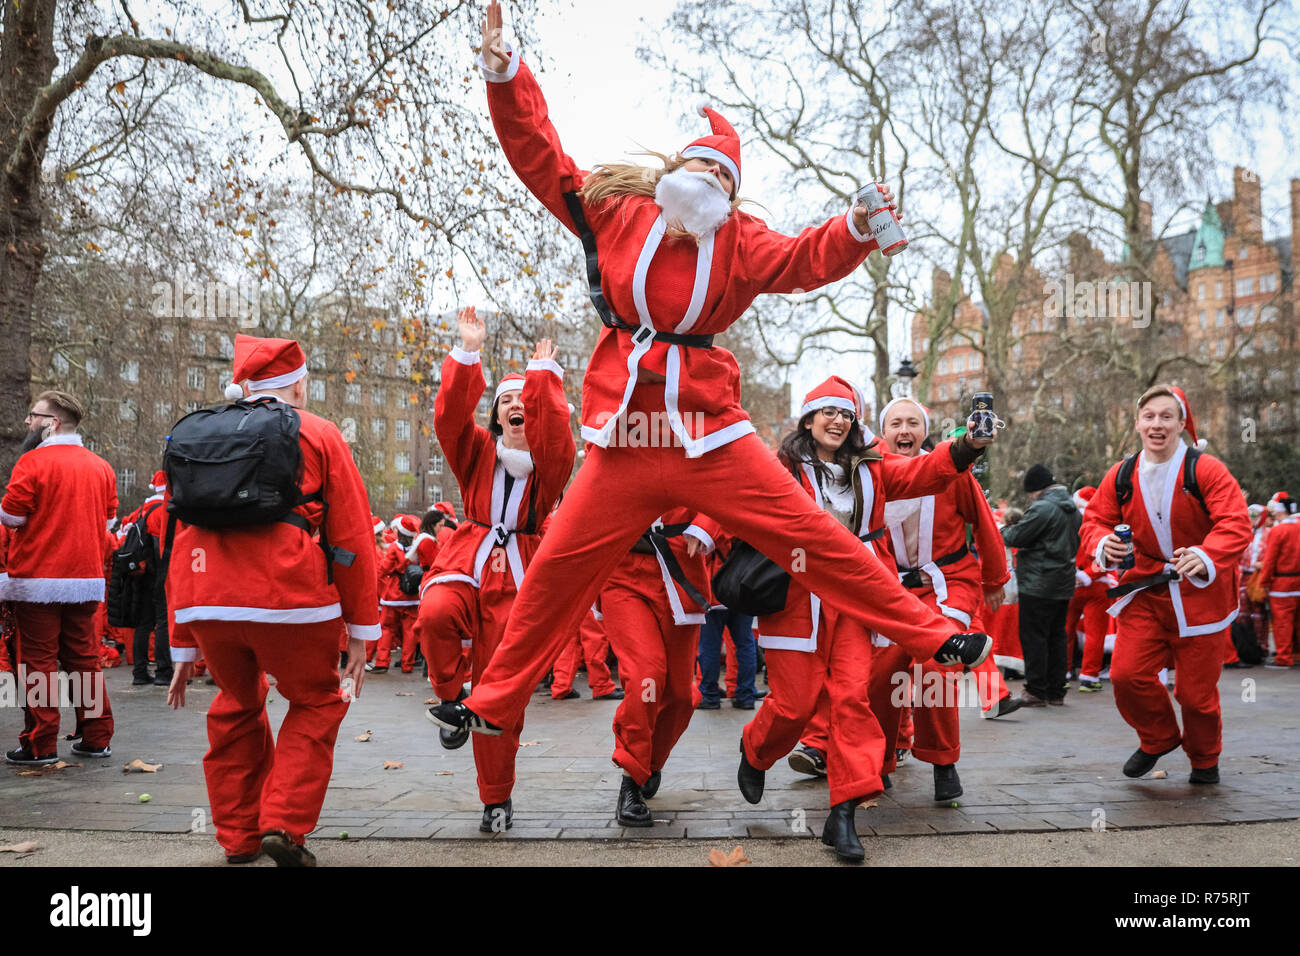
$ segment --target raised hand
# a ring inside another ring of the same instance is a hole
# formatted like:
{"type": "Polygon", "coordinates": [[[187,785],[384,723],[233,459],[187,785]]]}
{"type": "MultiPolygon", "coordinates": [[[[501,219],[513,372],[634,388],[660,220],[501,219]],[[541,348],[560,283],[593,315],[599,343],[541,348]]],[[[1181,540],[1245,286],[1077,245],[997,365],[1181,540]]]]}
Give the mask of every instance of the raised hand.
{"type": "MultiPolygon", "coordinates": [[[[860,201],[856,201],[853,210],[854,223],[860,234],[866,234],[868,230],[868,219],[869,211],[860,201]]],[[[903,220],[903,216],[897,212],[895,197],[890,187],[882,183],[883,197],[886,203],[894,212],[900,224],[903,220]]]]}
{"type": "Polygon", "coordinates": [[[493,0],[488,5],[486,17],[481,21],[482,43],[481,51],[484,62],[489,70],[499,73],[505,72],[509,65],[509,58],[506,52],[503,37],[503,19],[500,4],[497,0],[493,0]]]}
{"type": "Polygon", "coordinates": [[[544,360],[555,361],[559,353],[558,349],[550,339],[544,338],[537,343],[534,354],[530,357],[534,360],[544,360]]]}
{"type": "Polygon", "coordinates": [[[486,338],[486,329],[483,320],[477,316],[475,307],[470,306],[460,310],[457,319],[463,350],[470,352],[476,352],[480,350],[486,338]]]}

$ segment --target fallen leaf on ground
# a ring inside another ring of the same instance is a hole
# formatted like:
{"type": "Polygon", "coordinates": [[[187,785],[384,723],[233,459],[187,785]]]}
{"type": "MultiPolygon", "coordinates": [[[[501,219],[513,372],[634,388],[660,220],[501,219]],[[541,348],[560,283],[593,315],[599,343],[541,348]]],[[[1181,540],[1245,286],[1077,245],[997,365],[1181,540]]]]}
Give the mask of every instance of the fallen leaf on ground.
{"type": "Polygon", "coordinates": [[[25,853],[29,853],[39,848],[39,844],[33,840],[26,842],[12,845],[0,846],[0,852],[25,853]]]}
{"type": "Polygon", "coordinates": [[[360,742],[368,742],[372,737],[372,730],[366,730],[361,734],[356,736],[354,739],[360,742]]]}
{"type": "Polygon", "coordinates": [[[424,703],[426,705],[436,705],[442,702],[438,698],[434,697],[425,700],[424,703]]]}
{"type": "Polygon", "coordinates": [[[1167,772],[1164,770],[1157,770],[1152,773],[1152,779],[1165,779],[1167,776],[1167,772]]]}
{"type": "Polygon", "coordinates": [[[873,800],[864,802],[859,806],[863,807],[877,807],[878,805],[877,801],[873,800]]]}
{"type": "Polygon", "coordinates": [[[438,771],[433,775],[454,775],[454,771],[445,770],[443,771],[438,771]]]}
{"type": "Polygon", "coordinates": [[[394,696],[413,696],[413,692],[397,692],[394,696]]]}
{"type": "Polygon", "coordinates": [[[123,767],[123,772],[141,772],[154,773],[161,769],[163,765],[161,763],[155,764],[147,763],[139,759],[136,759],[123,767]]]}
{"type": "Polygon", "coordinates": [[[405,765],[401,762],[397,761],[386,760],[384,764],[384,770],[402,769],[405,765]]]}
{"type": "Polygon", "coordinates": [[[526,741],[519,744],[520,747],[526,747],[539,745],[540,741],[534,740],[532,741],[526,741]]]}
{"type": "Polygon", "coordinates": [[[709,861],[710,866],[720,867],[741,866],[749,865],[752,861],[745,856],[741,845],[737,845],[729,855],[717,849],[710,850],[709,861]]]}

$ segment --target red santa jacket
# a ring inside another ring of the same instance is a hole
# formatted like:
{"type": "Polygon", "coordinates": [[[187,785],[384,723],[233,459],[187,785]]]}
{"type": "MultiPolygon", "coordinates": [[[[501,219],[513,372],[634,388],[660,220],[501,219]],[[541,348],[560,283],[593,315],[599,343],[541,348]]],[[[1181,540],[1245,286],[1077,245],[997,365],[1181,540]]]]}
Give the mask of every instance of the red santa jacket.
{"type": "Polygon", "coordinates": [[[562,385],[562,369],[553,361],[529,360],[522,397],[525,408],[525,433],[531,454],[532,472],[514,481],[506,498],[507,470],[498,452],[500,442],[487,429],[475,424],[474,412],[486,386],[478,353],[469,353],[455,347],[442,365],[441,384],[436,396],[434,426],[440,446],[459,485],[466,516],[438,553],[432,569],[422,580],[421,595],[431,584],[461,581],[479,587],[492,549],[502,545],[516,588],[522,584],[525,569],[540,544],[539,528],[557,502],[570,476],[576,451],[569,423],[569,409],[562,385]],[[527,529],[531,507],[534,518],[532,530],[527,529]]]}
{"type": "Polygon", "coordinates": [[[7,557],[8,575],[0,599],[37,603],[74,603],[104,600],[103,556],[108,537],[107,527],[117,510],[116,478],[109,463],[84,447],[80,434],[56,434],[19,457],[0,505],[0,521],[13,529],[7,557]]]}
{"type": "Polygon", "coordinates": [[[1259,581],[1261,587],[1267,590],[1270,597],[1300,597],[1300,518],[1292,516],[1272,527],[1268,536],[1259,581]]]}
{"type": "MultiPolygon", "coordinates": [[[[666,332],[697,334],[721,333],[738,319],[759,294],[811,290],[849,275],[878,246],[871,236],[857,233],[850,212],[793,237],[776,233],[755,217],[735,211],[715,234],[697,244],[692,238],[667,238],[665,220],[652,196],[628,196],[582,207],[598,246],[603,292],[613,311],[627,323],[666,332]]],[[[740,403],[739,372],[734,356],[723,348],[704,349],[667,344],[650,337],[604,327],[593,353],[583,381],[582,438],[604,448],[619,443],[616,432],[631,397],[639,368],[664,376],[666,421],[692,458],[755,431],[740,403]]],[[[527,66],[514,54],[507,70],[499,75],[484,68],[493,123],[508,161],[526,186],[569,231],[577,232],[562,196],[579,189],[587,176],[563,150],[538,84],[527,66]]]]}
{"type": "Polygon", "coordinates": [[[375,552],[367,494],[350,449],[335,424],[299,408],[302,457],[301,491],[309,495],[319,491],[328,505],[327,512],[318,501],[294,509],[314,528],[320,528],[323,514],[329,543],[356,555],[350,566],[333,563],[333,584],[329,583],[325,558],[315,537],[284,521],[215,531],[177,523],[166,582],[167,601],[177,625],[170,637],[175,661],[195,660],[196,646],[185,625],[197,621],[254,621],[270,623],[312,623],[342,618],[352,639],[376,640],[380,637],[375,552]]]}
{"type": "MultiPolygon", "coordinates": [[[[968,472],[960,475],[940,492],[917,498],[895,500],[892,496],[885,506],[884,519],[889,531],[889,542],[896,561],[903,568],[918,569],[925,587],[913,591],[920,597],[932,594],[941,613],[970,628],[974,616],[983,604],[984,590],[1002,587],[1010,578],[1005,556],[1005,547],[990,508],[976,479],[968,472]],[[967,525],[973,528],[973,538],[979,557],[967,550],[967,525]],[[965,555],[953,563],[940,566],[935,562],[963,551],[965,555]]],[[[900,571],[900,580],[906,578],[908,572],[900,571]]]]}
{"type": "MultiPolygon", "coordinates": [[[[863,499],[854,507],[858,518],[857,527],[851,529],[859,538],[883,527],[886,499],[919,497],[942,491],[959,475],[951,454],[951,442],[944,442],[930,455],[909,458],[888,453],[882,441],[874,439],[856,467],[863,499]]],[[[757,620],[758,642],[762,647],[812,652],[816,651],[821,612],[821,599],[791,580],[785,608],[776,614],[761,617],[757,620]]],[[[822,508],[826,507],[812,464],[803,462],[797,475],[805,490],[822,508]]],[[[870,546],[877,557],[891,571],[896,569],[895,560],[883,535],[874,540],[870,546]]],[[[888,644],[886,639],[877,635],[874,639],[888,644]]]]}
{"type": "Polygon", "coordinates": [[[379,602],[381,606],[416,607],[419,603],[418,596],[408,595],[401,591],[400,579],[410,563],[407,556],[407,550],[397,541],[387,547],[380,562],[379,575],[380,583],[379,602]]]}
{"type": "MultiPolygon", "coordinates": [[[[1172,570],[1173,550],[1186,547],[1198,554],[1207,567],[1206,576],[1168,583],[1168,592],[1182,637],[1219,633],[1235,619],[1239,604],[1238,586],[1240,556],[1251,542],[1251,526],[1244,494],[1224,464],[1214,457],[1202,453],[1197,464],[1197,477],[1209,514],[1182,486],[1183,462],[1187,446],[1180,443],[1167,469],[1163,488],[1147,488],[1141,477],[1142,452],[1133,471],[1133,495],[1121,511],[1116,498],[1115,481],[1121,462],[1111,467],[1085,511],[1080,532],[1081,547],[1090,552],[1097,570],[1113,570],[1102,556],[1102,542],[1121,522],[1132,526],[1135,566],[1120,577],[1121,584],[1172,570]]],[[[1133,592],[1117,600],[1107,612],[1117,617],[1138,592],[1133,592]]]]}
{"type": "MultiPolygon", "coordinates": [[[[679,626],[704,624],[705,611],[672,576],[669,566],[661,555],[630,552],[610,576],[603,590],[618,587],[634,591],[655,607],[665,600],[672,613],[673,623],[679,626]],[[649,562],[658,564],[659,578],[655,579],[645,573],[649,562]]],[[[708,602],[712,601],[705,555],[713,551],[721,531],[712,519],[680,506],[661,516],[649,530],[686,525],[682,533],[668,538],[668,547],[688,582],[708,602]],[[694,538],[701,546],[694,557],[688,556],[686,536],[694,538]]]]}

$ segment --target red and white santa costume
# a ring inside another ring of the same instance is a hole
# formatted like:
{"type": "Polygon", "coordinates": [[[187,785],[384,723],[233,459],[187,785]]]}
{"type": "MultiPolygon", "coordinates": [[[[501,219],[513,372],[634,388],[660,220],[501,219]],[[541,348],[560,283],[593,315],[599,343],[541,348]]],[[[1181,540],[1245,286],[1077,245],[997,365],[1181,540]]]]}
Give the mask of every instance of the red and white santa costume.
{"type": "MultiPolygon", "coordinates": [[[[379,566],[381,635],[374,663],[376,667],[388,668],[393,647],[401,646],[401,672],[410,674],[414,665],[417,640],[415,630],[420,601],[418,595],[408,595],[401,590],[400,579],[409,566],[419,563],[414,539],[419,533],[419,522],[412,515],[397,515],[390,526],[395,531],[411,540],[411,545],[403,546],[399,540],[387,546],[379,566]]],[[[424,535],[425,539],[432,540],[430,536],[424,535]]]]}
{"type": "MultiPolygon", "coordinates": [[[[79,433],[56,433],[18,458],[0,504],[0,521],[10,529],[7,568],[0,599],[12,601],[17,635],[15,662],[21,685],[27,687],[25,675],[41,675],[47,688],[57,688],[59,670],[97,682],[103,712],[76,711],[84,748],[108,747],[115,725],[102,678],[94,616],[105,593],[103,562],[108,540],[107,528],[117,509],[116,477],[109,463],[84,447],[79,433]]],[[[37,757],[57,752],[59,717],[58,701],[47,701],[57,706],[25,706],[20,745],[37,757]]]]}
{"type": "Polygon", "coordinates": [[[1268,594],[1272,615],[1273,639],[1275,651],[1274,663],[1280,666],[1293,666],[1297,635],[1297,607],[1300,602],[1300,516],[1290,515],[1271,529],[1260,570],[1259,584],[1268,594]]]}
{"type": "MultiPolygon", "coordinates": [[[[758,643],[765,648],[770,693],[742,736],[747,761],[758,770],[767,770],[801,741],[826,753],[830,805],[866,798],[880,791],[886,738],[867,698],[876,644],[884,641],[847,614],[829,605],[831,591],[811,592],[796,579],[791,582],[784,611],[757,619],[758,643]],[[808,726],[819,709],[825,716],[808,726]]],[[[948,445],[941,446],[934,455],[910,459],[890,453],[865,424],[865,403],[857,387],[834,375],[806,395],[799,418],[828,405],[855,412],[868,445],[856,468],[856,481],[846,475],[845,500],[837,503],[833,489],[823,487],[812,462],[796,462],[803,491],[820,508],[847,512],[853,534],[861,537],[884,527],[887,500],[940,492],[958,476],[948,445]]],[[[882,535],[867,546],[857,546],[875,566],[888,569],[890,584],[898,583],[894,560],[882,535]]],[[[934,652],[923,645],[916,656],[927,661],[934,652]]],[[[846,574],[833,587],[841,591],[850,583],[846,574]]],[[[967,630],[965,626],[948,625],[948,634],[967,630]]]]}
{"type": "MultiPolygon", "coordinates": [[[[1111,602],[1104,592],[1118,583],[1115,574],[1098,572],[1094,566],[1092,551],[1081,547],[1076,557],[1076,586],[1067,612],[1066,631],[1069,641],[1067,668],[1081,636],[1083,640],[1083,649],[1079,664],[1079,679],[1081,683],[1099,681],[1104,661],[1106,639],[1114,620],[1106,612],[1111,602]]],[[[1096,494],[1096,487],[1087,486],[1074,493],[1074,501],[1081,514],[1085,514],[1088,504],[1096,494]]]]}
{"type": "MultiPolygon", "coordinates": [[[[423,578],[417,627],[436,696],[454,701],[463,688],[462,646],[470,646],[472,682],[478,684],[501,640],[516,594],[530,569],[541,542],[540,529],[562,493],[572,471],[575,450],[560,366],[551,360],[531,359],[524,375],[505,376],[496,391],[493,405],[504,393],[522,390],[527,451],[508,448],[487,429],[475,424],[475,410],[486,386],[479,354],[454,347],[444,362],[435,403],[434,427],[440,446],[459,485],[466,517],[441,548],[434,566],[423,578]]],[[[485,806],[506,802],[513,788],[518,740],[523,725],[522,712],[501,737],[474,736],[473,745],[480,797],[485,806]]],[[[560,636],[571,635],[575,619],[560,636]]]]}
{"type": "Polygon", "coordinates": [[[610,646],[606,633],[602,615],[597,608],[593,609],[583,618],[573,639],[561,653],[552,668],[553,678],[551,693],[553,699],[563,699],[570,693],[579,664],[585,663],[588,683],[594,697],[604,697],[616,690],[607,661],[610,646]]]}
{"type": "MultiPolygon", "coordinates": [[[[215,530],[176,523],[166,584],[167,597],[174,624],[171,634],[173,662],[193,661],[201,652],[219,691],[207,714],[209,748],[203,762],[218,841],[229,856],[257,851],[262,834],[279,830],[299,845],[316,826],[331,774],[336,735],[348,705],[340,694],[338,640],[340,618],[352,639],[371,640],[379,636],[374,543],[366,492],[349,448],[335,424],[299,408],[302,461],[300,488],[307,496],[319,491],[329,508],[316,501],[293,509],[315,530],[323,525],[330,544],[356,555],[350,565],[333,562],[331,584],[320,542],[300,528],[285,522],[215,530]],[[288,711],[275,739],[266,713],[267,673],[275,674],[278,694],[288,700],[288,711]]],[[[306,376],[306,359],[297,341],[256,338],[239,334],[235,341],[234,382],[245,382],[249,399],[273,388],[286,388],[306,376]]]]}
{"type": "MultiPolygon", "coordinates": [[[[1132,498],[1121,509],[1114,487],[1121,462],[1109,468],[1083,518],[1081,545],[1093,554],[1094,566],[1101,572],[1112,571],[1102,552],[1103,541],[1121,522],[1132,527],[1135,566],[1120,577],[1120,585],[1173,570],[1174,549],[1187,548],[1203,560],[1207,573],[1138,590],[1117,599],[1107,611],[1119,621],[1111,668],[1111,681],[1120,715],[1137,731],[1142,751],[1156,755],[1182,744],[1194,769],[1216,767],[1221,749],[1221,719],[1217,683],[1222,667],[1222,641],[1238,610],[1238,563],[1252,536],[1244,494],[1221,461],[1203,453],[1197,462],[1197,478],[1206,507],[1181,485],[1187,446],[1179,441],[1172,457],[1165,463],[1147,462],[1145,450],[1139,454],[1133,474],[1132,498]],[[1175,696],[1182,710],[1183,730],[1158,674],[1172,659],[1177,671],[1175,696]]],[[[1179,394],[1188,433],[1196,443],[1194,423],[1184,395],[1179,394]]]]}
{"type": "Polygon", "coordinates": [[[692,597],[674,578],[665,557],[651,546],[649,537],[641,537],[608,578],[600,596],[600,605],[610,643],[619,662],[619,674],[625,695],[616,712],[613,723],[615,746],[612,761],[639,785],[645,784],[652,773],[661,770],[693,715],[692,693],[699,632],[711,599],[703,555],[713,548],[718,527],[705,517],[680,508],[661,515],[649,529],[649,534],[670,534],[662,543],[702,602],[692,597]],[[694,538],[700,550],[692,557],[687,551],[686,537],[694,538]]]}
{"type": "MultiPolygon", "coordinates": [[[[922,653],[934,653],[955,631],[904,591],[853,535],[815,505],[758,438],[739,400],[739,373],[733,356],[724,349],[662,340],[660,334],[705,335],[724,331],[763,293],[814,289],[850,274],[876,246],[872,237],[856,232],[851,210],[793,238],[773,232],[756,218],[735,210],[716,231],[699,240],[670,236],[658,203],[649,196],[629,195],[581,206],[599,252],[603,294],[614,313],[636,324],[636,332],[604,327],[584,377],[582,437],[593,445],[538,555],[538,563],[518,596],[503,643],[465,705],[494,725],[507,726],[519,721],[535,687],[610,575],[645,529],[661,515],[679,506],[709,516],[789,569],[793,564],[796,581],[812,590],[836,594],[835,602],[865,626],[882,629],[922,653]],[[673,440],[648,443],[623,440],[621,428],[666,419],[673,440]],[[797,562],[792,549],[807,547],[797,562]]],[[[567,229],[578,232],[563,197],[580,189],[587,175],[563,151],[536,80],[516,54],[504,73],[485,72],[493,121],[507,158],[526,186],[567,229]]],[[[708,110],[714,132],[683,151],[723,162],[739,187],[739,139],[724,119],[708,110]]]]}

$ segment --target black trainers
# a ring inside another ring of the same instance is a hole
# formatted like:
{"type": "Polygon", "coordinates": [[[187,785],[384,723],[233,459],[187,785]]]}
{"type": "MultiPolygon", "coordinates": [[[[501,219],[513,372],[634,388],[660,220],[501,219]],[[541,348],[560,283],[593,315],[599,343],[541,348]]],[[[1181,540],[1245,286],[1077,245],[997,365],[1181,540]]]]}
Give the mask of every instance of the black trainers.
{"type": "Polygon", "coordinates": [[[721,704],[720,700],[716,700],[702,699],[700,703],[696,705],[696,710],[718,710],[721,708],[721,704]]]}
{"type": "Polygon", "coordinates": [[[444,749],[451,750],[459,749],[467,742],[470,736],[470,731],[467,727],[457,730],[449,730],[445,728],[441,728],[439,732],[439,740],[440,744],[444,749]]]}
{"type": "Polygon", "coordinates": [[[1194,784],[1217,784],[1220,782],[1218,764],[1208,768],[1192,768],[1189,778],[1189,783],[1194,784]]]}
{"type": "Polygon", "coordinates": [[[933,659],[939,664],[947,666],[962,664],[968,668],[976,666],[984,661],[993,648],[993,640],[986,634],[977,632],[954,634],[936,652],[933,659]]]}
{"type": "Polygon", "coordinates": [[[595,695],[594,700],[622,700],[626,697],[624,692],[620,687],[616,687],[608,693],[600,695],[595,695]]]}
{"type": "Polygon", "coordinates": [[[981,716],[990,719],[994,719],[1005,716],[1015,712],[1023,706],[1025,702],[1022,698],[1015,696],[1009,695],[1001,698],[995,707],[989,709],[988,711],[982,712],[981,716]]]}
{"type": "Polygon", "coordinates": [[[251,852],[226,856],[226,863],[235,865],[251,863],[258,859],[262,854],[260,847],[258,850],[251,852]]]}
{"type": "Polygon", "coordinates": [[[1129,757],[1122,769],[1124,776],[1132,778],[1140,778],[1154,768],[1159,758],[1176,750],[1182,744],[1179,743],[1158,754],[1150,754],[1139,748],[1129,757]]]}
{"type": "Polygon", "coordinates": [[[512,827],[513,819],[512,801],[508,798],[505,802],[485,805],[479,828],[480,832],[489,833],[498,833],[506,831],[512,827]]]}
{"type": "Polygon", "coordinates": [[[468,730],[493,736],[501,736],[502,728],[488,722],[473,712],[459,700],[454,702],[443,702],[427,710],[427,716],[432,722],[449,731],[459,731],[468,730]]]}
{"type": "Polygon", "coordinates": [[[23,746],[6,752],[5,758],[8,763],[20,765],[49,765],[55,763],[59,760],[57,752],[53,752],[41,755],[35,755],[23,746]]]}
{"type": "Polygon", "coordinates": [[[788,756],[787,761],[789,766],[796,771],[807,775],[825,777],[827,773],[825,755],[819,749],[809,746],[801,745],[788,756]]]}
{"type": "Polygon", "coordinates": [[[654,822],[645,800],[643,791],[630,776],[625,774],[622,778],[616,809],[616,822],[627,827],[652,827],[654,822]]]}
{"type": "Polygon", "coordinates": [[[741,760],[738,769],[737,776],[738,786],[743,797],[749,804],[757,804],[762,800],[765,784],[765,771],[755,768],[748,762],[744,749],[742,740],[740,747],[741,760]]]}
{"type": "Polygon", "coordinates": [[[78,756],[94,758],[106,758],[111,756],[111,748],[108,744],[102,747],[89,747],[79,741],[72,744],[71,749],[72,753],[78,756]]]}
{"type": "Polygon", "coordinates": [[[955,764],[943,765],[935,764],[933,769],[934,783],[934,799],[938,804],[953,801],[964,793],[955,764]]]}
{"type": "Polygon", "coordinates": [[[273,859],[278,867],[316,867],[316,857],[303,846],[293,843],[284,831],[272,831],[262,836],[262,850],[273,859]]]}
{"type": "Polygon", "coordinates": [[[640,789],[643,796],[647,800],[654,797],[657,793],[660,787],[662,776],[660,769],[652,772],[647,781],[640,789]]]}
{"type": "Polygon", "coordinates": [[[557,700],[563,700],[580,699],[581,695],[579,691],[575,689],[570,689],[567,693],[559,696],[552,695],[552,699],[557,700]]]}

